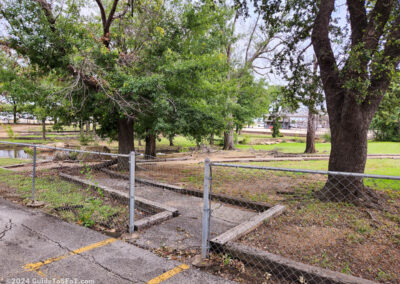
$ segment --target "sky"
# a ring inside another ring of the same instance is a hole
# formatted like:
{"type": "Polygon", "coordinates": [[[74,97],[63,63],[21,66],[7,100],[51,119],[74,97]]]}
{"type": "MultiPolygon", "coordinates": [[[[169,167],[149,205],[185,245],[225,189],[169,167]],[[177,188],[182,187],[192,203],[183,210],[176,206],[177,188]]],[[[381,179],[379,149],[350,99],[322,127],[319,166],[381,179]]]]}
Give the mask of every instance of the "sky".
{"type": "MultiPolygon", "coordinates": [[[[249,18],[240,17],[235,28],[235,32],[239,39],[233,47],[234,58],[240,62],[244,62],[245,49],[254,24],[256,21],[257,16],[251,3],[249,6],[249,18]]],[[[346,20],[347,8],[345,0],[336,0],[336,9],[333,16],[340,18],[339,24],[344,27],[347,25],[346,20]]],[[[271,74],[263,76],[255,73],[256,78],[260,79],[264,79],[271,85],[285,85],[286,83],[281,77],[271,74]]],[[[98,8],[94,0],[86,1],[87,6],[82,11],[82,15],[86,16],[99,14],[98,8]]],[[[0,36],[7,36],[7,31],[5,21],[0,18],[0,36]]],[[[268,65],[268,61],[260,59],[256,63],[257,66],[263,67],[268,65]]],[[[305,56],[311,61],[313,54],[313,49],[310,47],[305,56]]],[[[338,46],[334,46],[335,51],[338,55],[341,51],[338,46]]],[[[260,30],[258,30],[255,35],[262,38],[262,34],[260,30]]],[[[225,1],[228,5],[232,3],[232,0],[225,1]]],[[[263,22],[261,18],[259,22],[262,26],[263,22]]]]}

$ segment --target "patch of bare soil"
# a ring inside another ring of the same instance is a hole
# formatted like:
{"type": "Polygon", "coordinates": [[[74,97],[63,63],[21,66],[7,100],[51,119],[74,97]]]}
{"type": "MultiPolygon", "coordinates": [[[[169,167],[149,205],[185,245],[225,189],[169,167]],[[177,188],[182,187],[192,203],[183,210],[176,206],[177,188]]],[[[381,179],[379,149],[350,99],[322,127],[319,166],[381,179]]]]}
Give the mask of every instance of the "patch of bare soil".
{"type": "Polygon", "coordinates": [[[283,215],[264,224],[252,232],[238,240],[240,243],[276,254],[284,256],[297,261],[384,283],[400,283],[400,267],[398,263],[400,256],[400,220],[386,218],[384,213],[377,211],[366,211],[360,208],[352,206],[348,207],[326,206],[322,205],[318,209],[319,205],[311,205],[304,209],[291,209],[283,215]],[[369,216],[374,216],[374,220],[369,216]]]}

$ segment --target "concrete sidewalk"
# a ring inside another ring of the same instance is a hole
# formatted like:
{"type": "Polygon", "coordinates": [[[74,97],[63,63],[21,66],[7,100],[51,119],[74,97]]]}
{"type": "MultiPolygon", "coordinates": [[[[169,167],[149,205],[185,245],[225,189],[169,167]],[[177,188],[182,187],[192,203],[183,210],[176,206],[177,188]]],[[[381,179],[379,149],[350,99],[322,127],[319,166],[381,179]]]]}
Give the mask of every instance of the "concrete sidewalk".
{"type": "Polygon", "coordinates": [[[36,210],[28,209],[0,198],[0,283],[162,283],[233,283],[223,279],[188,266],[178,262],[161,258],[150,252],[119,240],[113,239],[97,232],[74,224],[70,224],[36,210]]]}

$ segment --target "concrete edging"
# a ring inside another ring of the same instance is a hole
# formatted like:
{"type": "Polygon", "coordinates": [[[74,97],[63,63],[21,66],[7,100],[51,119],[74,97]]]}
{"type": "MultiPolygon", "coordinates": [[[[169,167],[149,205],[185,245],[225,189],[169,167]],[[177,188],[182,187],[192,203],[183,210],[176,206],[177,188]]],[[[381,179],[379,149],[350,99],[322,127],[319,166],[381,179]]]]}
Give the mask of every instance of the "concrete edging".
{"type": "MultiPolygon", "coordinates": [[[[221,194],[210,193],[211,199],[230,204],[243,207],[254,210],[258,212],[263,212],[266,210],[271,209],[272,205],[259,202],[255,202],[244,199],[221,194]]],[[[145,185],[153,186],[173,191],[183,194],[199,197],[203,197],[203,192],[199,190],[192,189],[188,189],[173,185],[140,178],[135,178],[135,182],[136,181],[145,185]]],[[[129,179],[128,175],[119,174],[121,173],[116,173],[110,170],[103,168],[99,170],[112,176],[121,178],[125,179],[129,179]]]]}
{"type": "MultiPolygon", "coordinates": [[[[156,214],[146,217],[136,221],[134,225],[136,231],[137,230],[151,226],[180,215],[178,209],[139,197],[135,197],[135,204],[140,208],[144,208],[150,209],[157,212],[156,214]]],[[[129,202],[129,193],[116,190],[106,186],[102,185],[95,184],[94,182],[70,175],[63,173],[58,174],[62,179],[92,188],[99,188],[111,196],[121,199],[123,199],[127,202],[129,202]]]]}
{"type": "MultiPolygon", "coordinates": [[[[245,199],[233,197],[226,195],[220,194],[210,193],[211,200],[217,200],[229,204],[238,206],[243,207],[254,210],[258,212],[262,212],[271,208],[271,205],[262,203],[249,201],[245,199]]],[[[177,192],[183,194],[199,197],[203,197],[203,192],[199,190],[191,189],[186,189],[178,186],[146,180],[147,179],[136,178],[135,180],[140,183],[147,185],[158,187],[177,192]]]]}
{"type": "Polygon", "coordinates": [[[277,205],[259,214],[252,217],[248,220],[229,230],[219,235],[211,240],[211,244],[220,246],[232,241],[233,241],[250,232],[256,228],[262,223],[271,218],[277,216],[281,214],[285,211],[286,207],[282,205],[277,205]]]}
{"type": "Polygon", "coordinates": [[[225,252],[232,256],[239,259],[245,263],[263,269],[267,269],[273,273],[284,275],[287,280],[298,281],[303,278],[303,283],[316,284],[378,284],[376,282],[353,276],[310,265],[295,261],[285,257],[232,242],[219,247],[225,252]]]}
{"type": "Polygon", "coordinates": [[[295,261],[285,257],[234,242],[237,239],[253,230],[263,222],[273,217],[282,214],[286,207],[281,205],[277,205],[260,214],[255,216],[233,228],[214,238],[210,241],[211,250],[218,252],[223,252],[228,254],[233,257],[238,259],[246,264],[251,265],[275,274],[279,277],[298,282],[313,284],[377,284],[376,282],[353,276],[310,265],[295,261]]]}

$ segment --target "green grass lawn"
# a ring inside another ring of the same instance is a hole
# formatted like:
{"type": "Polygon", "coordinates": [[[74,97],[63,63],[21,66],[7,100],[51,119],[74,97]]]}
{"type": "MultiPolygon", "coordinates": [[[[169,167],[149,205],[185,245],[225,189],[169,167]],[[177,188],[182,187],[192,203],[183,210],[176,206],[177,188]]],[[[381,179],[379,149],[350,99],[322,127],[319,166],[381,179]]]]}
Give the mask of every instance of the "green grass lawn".
{"type": "MultiPolygon", "coordinates": [[[[366,174],[389,175],[400,176],[400,159],[368,159],[367,162],[365,172],[366,174]]],[[[256,163],[250,163],[253,165],[272,167],[287,168],[301,169],[318,170],[328,170],[328,160],[316,160],[314,161],[279,161],[256,163]]]]}
{"type": "Polygon", "coordinates": [[[31,161],[29,160],[22,159],[10,158],[0,158],[0,166],[16,165],[17,164],[28,163],[31,161]]]}
{"type": "Polygon", "coordinates": [[[16,139],[8,139],[5,141],[10,142],[16,143],[31,144],[44,144],[58,142],[62,141],[63,140],[58,140],[53,138],[49,138],[45,140],[39,139],[31,140],[27,140],[15,138],[16,139]]]}
{"type": "MultiPolygon", "coordinates": [[[[44,210],[50,213],[54,213],[53,209],[62,206],[74,206],[78,205],[83,206],[74,213],[66,210],[58,213],[64,219],[71,222],[76,222],[85,226],[91,227],[96,223],[105,223],[109,221],[109,217],[115,214],[120,214],[127,217],[127,206],[122,205],[110,204],[104,196],[99,188],[96,193],[92,190],[63,180],[56,176],[50,175],[35,178],[36,186],[35,199],[41,201],[45,202],[46,206],[44,210]]],[[[28,200],[31,196],[32,182],[32,178],[23,173],[17,173],[4,169],[0,169],[0,183],[16,190],[16,192],[20,197],[28,200]]]]}
{"type": "MultiPolygon", "coordinates": [[[[297,154],[304,153],[305,147],[305,143],[300,142],[285,142],[287,141],[302,139],[304,138],[288,137],[284,137],[276,138],[285,141],[281,143],[270,145],[258,145],[240,144],[236,144],[237,149],[241,149],[245,150],[249,149],[270,151],[274,150],[286,153],[295,153],[297,154]]],[[[400,154],[400,142],[384,142],[368,141],[368,154],[400,154]]],[[[182,136],[178,136],[174,138],[174,148],[170,149],[180,149],[180,151],[188,151],[188,147],[195,147],[196,145],[195,141],[182,136]]],[[[260,135],[247,134],[239,136],[239,141],[241,141],[245,138],[248,142],[253,141],[256,139],[272,139],[271,135],[260,135]]],[[[331,145],[330,143],[316,143],[316,148],[319,154],[329,154],[331,145]]],[[[157,141],[157,149],[164,149],[169,148],[169,139],[162,137],[161,141],[157,141]]],[[[138,146],[137,140],[135,142],[135,147],[144,148],[144,141],[142,141],[142,146],[138,146]]],[[[223,138],[217,137],[215,145],[218,145],[218,142],[223,138]]],[[[208,144],[207,140],[204,144],[208,144]]]]}
{"type": "MultiPolygon", "coordinates": [[[[243,145],[239,144],[235,146],[239,149],[250,149],[252,148],[256,150],[264,150],[269,151],[274,150],[279,151],[285,153],[303,153],[305,149],[305,143],[289,143],[286,142],[272,145],[243,145]]],[[[382,142],[368,141],[368,154],[400,154],[400,142],[382,142]]],[[[326,154],[330,152],[330,147],[331,147],[330,143],[316,143],[316,148],[319,154],[324,153],[326,154]]]]}

